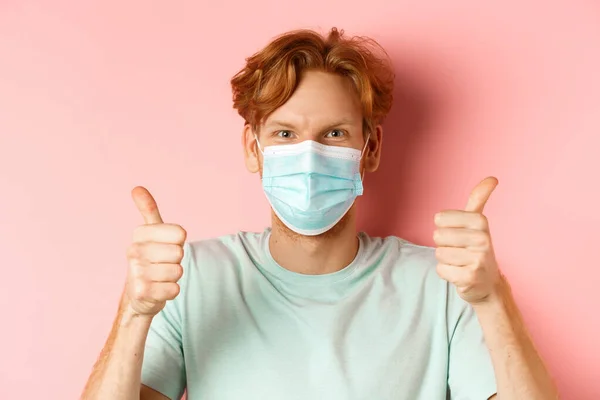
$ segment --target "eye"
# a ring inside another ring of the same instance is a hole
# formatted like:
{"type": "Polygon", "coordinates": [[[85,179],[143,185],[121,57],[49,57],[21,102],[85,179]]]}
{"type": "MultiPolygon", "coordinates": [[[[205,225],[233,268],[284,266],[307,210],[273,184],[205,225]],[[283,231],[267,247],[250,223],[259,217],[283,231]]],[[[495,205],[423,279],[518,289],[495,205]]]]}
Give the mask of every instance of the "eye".
{"type": "Polygon", "coordinates": [[[292,137],[292,133],[291,131],[283,130],[277,132],[277,136],[281,138],[290,138],[292,137]]]}
{"type": "Polygon", "coordinates": [[[344,136],[345,134],[345,132],[341,130],[337,129],[335,129],[327,133],[326,137],[329,138],[339,138],[344,136]]]}

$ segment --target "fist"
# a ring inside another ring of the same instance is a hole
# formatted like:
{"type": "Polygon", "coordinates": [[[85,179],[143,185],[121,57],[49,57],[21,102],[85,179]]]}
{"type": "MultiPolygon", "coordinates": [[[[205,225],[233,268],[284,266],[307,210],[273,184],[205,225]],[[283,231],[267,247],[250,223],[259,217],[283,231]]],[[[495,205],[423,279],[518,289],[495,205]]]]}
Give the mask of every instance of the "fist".
{"type": "Polygon", "coordinates": [[[435,217],[435,224],[437,228],[434,232],[433,238],[436,245],[437,271],[442,278],[455,285],[460,296],[466,301],[473,304],[487,300],[494,293],[501,279],[501,275],[495,257],[487,218],[483,214],[484,206],[498,183],[495,177],[485,178],[472,192],[465,210],[449,210],[438,213],[435,217]]]}
{"type": "Polygon", "coordinates": [[[128,302],[128,306],[135,314],[150,316],[157,314],[165,305],[167,300],[172,300],[179,294],[180,289],[177,283],[183,273],[181,263],[183,256],[183,248],[186,238],[186,231],[179,225],[163,223],[156,202],[150,193],[144,187],[135,187],[132,192],[133,199],[144,220],[144,224],[134,230],[132,243],[127,250],[127,256],[129,267],[125,293],[128,302]]]}

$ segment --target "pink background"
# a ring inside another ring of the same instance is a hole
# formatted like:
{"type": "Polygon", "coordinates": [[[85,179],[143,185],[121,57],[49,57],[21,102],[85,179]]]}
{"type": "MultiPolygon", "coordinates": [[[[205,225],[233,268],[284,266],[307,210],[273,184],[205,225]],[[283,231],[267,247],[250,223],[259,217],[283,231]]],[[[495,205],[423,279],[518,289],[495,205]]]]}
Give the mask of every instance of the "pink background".
{"type": "Polygon", "coordinates": [[[486,175],[496,175],[501,182],[487,209],[500,261],[512,284],[534,338],[567,400],[600,399],[600,269],[598,265],[600,141],[600,4],[592,1],[567,2],[497,1],[494,6],[478,1],[269,1],[161,2],[137,1],[2,1],[0,5],[0,250],[2,255],[0,353],[0,399],[75,399],[79,394],[111,326],[126,269],[125,252],[133,227],[142,222],[130,199],[130,188],[143,183],[155,194],[166,221],[182,223],[193,240],[244,230],[260,230],[269,223],[269,210],[256,177],[245,173],[240,142],[242,122],[232,109],[229,79],[243,64],[245,58],[283,31],[300,27],[327,29],[335,25],[351,33],[370,35],[385,45],[395,63],[399,81],[396,104],[386,126],[381,172],[367,177],[360,226],[373,235],[393,234],[431,245],[432,215],[440,209],[463,207],[470,189],[486,175]]]}

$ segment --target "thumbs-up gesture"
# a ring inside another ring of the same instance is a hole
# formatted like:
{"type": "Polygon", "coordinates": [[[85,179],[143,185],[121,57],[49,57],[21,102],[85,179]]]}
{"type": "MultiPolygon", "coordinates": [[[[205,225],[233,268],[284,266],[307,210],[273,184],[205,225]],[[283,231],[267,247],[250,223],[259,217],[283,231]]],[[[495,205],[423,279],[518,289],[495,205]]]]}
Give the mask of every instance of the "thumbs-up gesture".
{"type": "Polygon", "coordinates": [[[460,296],[466,301],[472,304],[484,301],[492,295],[501,279],[501,275],[496,261],[487,219],[483,214],[484,206],[498,183],[497,179],[493,177],[488,177],[478,184],[471,193],[465,210],[449,210],[438,213],[435,217],[435,224],[437,228],[434,233],[434,241],[436,245],[437,271],[442,278],[455,285],[460,296]]]}
{"type": "Polygon", "coordinates": [[[144,187],[135,187],[132,192],[133,199],[144,220],[144,224],[134,230],[132,243],[129,247],[127,253],[129,264],[129,269],[126,288],[126,294],[128,305],[136,314],[152,316],[158,313],[165,305],[167,300],[174,299],[179,293],[180,289],[177,283],[183,273],[181,262],[183,258],[183,247],[186,237],[186,231],[179,225],[163,223],[156,202],[150,193],[144,187]]]}

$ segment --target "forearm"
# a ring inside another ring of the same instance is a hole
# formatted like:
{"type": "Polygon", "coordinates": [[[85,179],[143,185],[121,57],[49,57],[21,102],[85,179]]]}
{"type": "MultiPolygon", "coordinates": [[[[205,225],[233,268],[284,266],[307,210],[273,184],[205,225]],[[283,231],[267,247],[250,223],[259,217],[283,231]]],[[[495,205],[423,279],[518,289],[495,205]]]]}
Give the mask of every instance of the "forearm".
{"type": "Polygon", "coordinates": [[[549,400],[558,398],[558,393],[552,380],[528,333],[513,297],[508,283],[503,278],[496,294],[487,300],[473,306],[482,328],[486,343],[489,348],[495,372],[498,389],[498,400],[549,400]]]}
{"type": "Polygon", "coordinates": [[[140,399],[141,371],[144,348],[152,317],[136,315],[128,308],[126,300],[122,300],[121,304],[111,332],[82,394],[82,400],[110,399],[117,400],[136,400],[140,399]]]}

